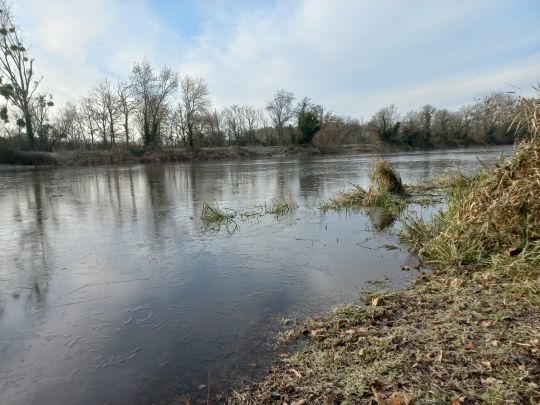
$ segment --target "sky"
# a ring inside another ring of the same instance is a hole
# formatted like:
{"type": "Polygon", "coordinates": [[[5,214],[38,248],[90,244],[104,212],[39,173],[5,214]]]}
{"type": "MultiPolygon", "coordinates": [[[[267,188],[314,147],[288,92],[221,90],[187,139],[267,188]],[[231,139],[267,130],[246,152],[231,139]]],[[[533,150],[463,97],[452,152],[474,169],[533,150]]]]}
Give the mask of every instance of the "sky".
{"type": "Polygon", "coordinates": [[[127,78],[134,62],[147,58],[157,70],[165,66],[178,71],[179,75],[204,76],[207,80],[214,105],[218,110],[231,104],[250,105],[262,108],[278,89],[285,89],[294,93],[298,99],[306,96],[338,114],[366,119],[383,106],[394,103],[402,113],[429,103],[441,108],[456,109],[492,91],[517,91],[524,95],[532,94],[531,86],[540,82],[540,0],[407,0],[260,0],[13,0],[12,7],[38,72],[43,75],[42,87],[54,96],[57,105],[68,101],[76,102],[101,78],[108,77],[114,81],[127,78]]]}

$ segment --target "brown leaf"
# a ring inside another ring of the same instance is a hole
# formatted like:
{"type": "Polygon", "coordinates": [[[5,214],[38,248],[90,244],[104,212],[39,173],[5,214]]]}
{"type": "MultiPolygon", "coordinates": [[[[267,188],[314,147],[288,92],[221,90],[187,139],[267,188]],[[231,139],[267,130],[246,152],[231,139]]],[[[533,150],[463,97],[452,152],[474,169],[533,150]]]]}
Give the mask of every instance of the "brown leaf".
{"type": "Polygon", "coordinates": [[[513,246],[513,247],[508,248],[507,253],[511,257],[519,255],[522,251],[523,250],[522,248],[513,246]]]}
{"type": "Polygon", "coordinates": [[[372,307],[373,306],[377,306],[379,302],[379,297],[375,297],[371,302],[372,307]]]}
{"type": "Polygon", "coordinates": [[[491,369],[492,367],[490,362],[488,361],[482,361],[481,363],[487,368],[491,369]]]}
{"type": "Polygon", "coordinates": [[[474,350],[476,347],[474,343],[475,342],[469,341],[466,346],[466,350],[474,350]]]}
{"type": "Polygon", "coordinates": [[[492,385],[501,384],[504,382],[501,380],[499,380],[493,377],[489,377],[485,379],[481,379],[482,384],[485,385],[492,385]]]}
{"type": "Polygon", "coordinates": [[[442,362],[443,354],[443,353],[441,350],[436,357],[435,360],[438,362],[442,362]]]}
{"type": "Polygon", "coordinates": [[[293,368],[292,368],[288,371],[291,371],[294,375],[300,379],[302,378],[302,376],[298,371],[293,368]]]}
{"type": "Polygon", "coordinates": [[[410,270],[410,266],[406,265],[400,265],[400,269],[403,271],[408,271],[410,270]]]}
{"type": "Polygon", "coordinates": [[[410,398],[406,395],[401,393],[393,393],[386,401],[386,405],[409,405],[411,402],[410,398]]]}
{"type": "Polygon", "coordinates": [[[312,336],[316,336],[320,335],[325,332],[326,329],[324,328],[320,328],[316,329],[313,329],[309,331],[309,334],[312,336]]]}

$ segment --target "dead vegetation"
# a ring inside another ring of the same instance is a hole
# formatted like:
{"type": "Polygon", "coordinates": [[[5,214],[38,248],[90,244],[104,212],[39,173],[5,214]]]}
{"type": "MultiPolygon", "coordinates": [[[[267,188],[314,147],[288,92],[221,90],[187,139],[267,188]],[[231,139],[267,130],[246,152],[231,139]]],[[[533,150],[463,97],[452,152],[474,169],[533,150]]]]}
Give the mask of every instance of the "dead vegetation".
{"type": "Polygon", "coordinates": [[[435,266],[433,273],[419,275],[408,289],[398,292],[380,291],[366,295],[363,303],[338,307],[327,319],[307,320],[280,337],[285,342],[300,340],[304,343],[300,350],[276,364],[263,382],[233,394],[229,402],[247,404],[270,403],[302,404],[306,403],[425,404],[500,404],[505,403],[536,404],[540,402],[540,141],[538,120],[540,116],[537,109],[531,109],[520,119],[535,120],[535,124],[525,123],[532,138],[517,145],[513,156],[508,160],[466,182],[459,182],[452,190],[448,209],[429,221],[410,218],[405,220],[402,236],[425,263],[435,266]]]}
{"type": "Polygon", "coordinates": [[[321,203],[319,208],[324,212],[330,210],[336,210],[360,208],[365,209],[376,208],[389,213],[393,213],[396,217],[407,204],[408,194],[398,173],[388,161],[380,159],[375,159],[373,163],[373,167],[369,175],[370,181],[370,185],[367,191],[359,185],[355,185],[353,190],[338,192],[335,196],[328,200],[321,203]]]}
{"type": "Polygon", "coordinates": [[[266,204],[243,210],[234,210],[226,208],[220,208],[217,204],[213,207],[204,201],[201,213],[201,219],[206,227],[213,230],[219,230],[224,228],[229,231],[238,229],[238,225],[237,218],[241,221],[245,221],[250,219],[259,218],[265,215],[270,214],[278,217],[294,210],[299,207],[296,201],[290,196],[287,198],[277,198],[273,200],[272,204],[266,206],[266,204]]]}

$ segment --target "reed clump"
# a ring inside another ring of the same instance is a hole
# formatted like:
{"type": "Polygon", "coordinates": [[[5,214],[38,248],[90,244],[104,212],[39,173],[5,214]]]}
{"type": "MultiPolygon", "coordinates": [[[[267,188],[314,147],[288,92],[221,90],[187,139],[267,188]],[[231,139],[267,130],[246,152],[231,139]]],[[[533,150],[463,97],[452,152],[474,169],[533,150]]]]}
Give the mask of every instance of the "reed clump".
{"type": "Polygon", "coordinates": [[[280,216],[299,207],[298,203],[290,195],[286,198],[278,198],[274,200],[270,205],[265,207],[265,213],[270,214],[277,216],[280,216]]]}
{"type": "Polygon", "coordinates": [[[419,219],[406,218],[402,237],[411,243],[420,255],[431,262],[451,265],[461,268],[471,265],[476,266],[479,262],[489,260],[493,254],[511,254],[516,255],[531,248],[540,237],[540,141],[536,138],[518,144],[512,158],[454,188],[450,196],[447,211],[438,215],[429,224],[419,219]]]}
{"type": "Polygon", "coordinates": [[[218,224],[224,224],[232,222],[236,216],[236,212],[226,209],[222,209],[218,206],[213,207],[205,202],[203,206],[201,214],[201,218],[205,223],[218,224]]]}
{"type": "Polygon", "coordinates": [[[347,191],[340,191],[333,197],[328,200],[324,201],[320,204],[320,209],[324,211],[331,210],[338,210],[350,208],[363,206],[364,199],[367,193],[365,189],[358,185],[354,185],[353,190],[347,191]]]}
{"type": "Polygon", "coordinates": [[[320,209],[324,211],[331,210],[337,210],[355,208],[378,208],[387,211],[391,211],[397,214],[406,206],[406,200],[408,195],[402,182],[401,178],[393,166],[388,161],[380,159],[375,159],[369,176],[370,180],[370,185],[367,191],[359,185],[355,185],[353,190],[345,191],[340,191],[335,196],[320,204],[320,209]]]}

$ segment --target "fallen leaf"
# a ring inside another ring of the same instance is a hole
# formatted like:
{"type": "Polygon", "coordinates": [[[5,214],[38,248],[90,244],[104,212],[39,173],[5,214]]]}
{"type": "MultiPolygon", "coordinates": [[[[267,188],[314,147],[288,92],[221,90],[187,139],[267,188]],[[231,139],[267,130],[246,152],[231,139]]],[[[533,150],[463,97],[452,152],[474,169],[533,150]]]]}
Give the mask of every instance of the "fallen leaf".
{"type": "Polygon", "coordinates": [[[306,399],[302,399],[300,400],[291,402],[291,405],[302,405],[306,403],[307,401],[306,399]]]}
{"type": "Polygon", "coordinates": [[[411,402],[410,398],[404,394],[400,393],[393,393],[386,401],[386,405],[409,405],[411,402]]]}
{"type": "Polygon", "coordinates": [[[408,271],[410,270],[410,266],[406,265],[400,265],[400,269],[403,271],[408,271]]]}
{"type": "Polygon", "coordinates": [[[493,377],[489,377],[485,379],[481,379],[481,383],[484,385],[492,385],[501,384],[504,382],[501,380],[499,380],[493,377]]]}
{"type": "Polygon", "coordinates": [[[484,361],[482,362],[481,362],[484,366],[490,369],[492,368],[491,363],[488,361],[484,361]]]}
{"type": "Polygon", "coordinates": [[[469,341],[466,346],[465,348],[468,350],[474,350],[476,346],[475,346],[474,342],[470,341],[469,341]]]}
{"type": "Polygon", "coordinates": [[[538,388],[538,384],[537,384],[533,382],[529,382],[528,385],[529,387],[534,389],[538,388]]]}
{"type": "Polygon", "coordinates": [[[309,334],[312,336],[317,336],[321,334],[325,331],[325,328],[320,328],[318,329],[313,329],[309,331],[309,334]]]}
{"type": "Polygon", "coordinates": [[[522,248],[513,246],[508,249],[507,252],[509,256],[515,256],[520,255],[518,254],[522,252],[522,248]]]}
{"type": "Polygon", "coordinates": [[[296,376],[300,379],[302,378],[302,376],[298,371],[293,368],[291,368],[290,371],[296,376]]]}
{"type": "Polygon", "coordinates": [[[443,354],[443,353],[441,350],[436,357],[435,360],[438,362],[442,362],[443,354]]]}
{"type": "Polygon", "coordinates": [[[490,345],[494,347],[498,346],[499,344],[500,343],[496,340],[494,340],[490,342],[490,345]]]}
{"type": "Polygon", "coordinates": [[[379,297],[374,298],[371,302],[372,307],[373,306],[377,306],[379,302],[379,297]]]}

